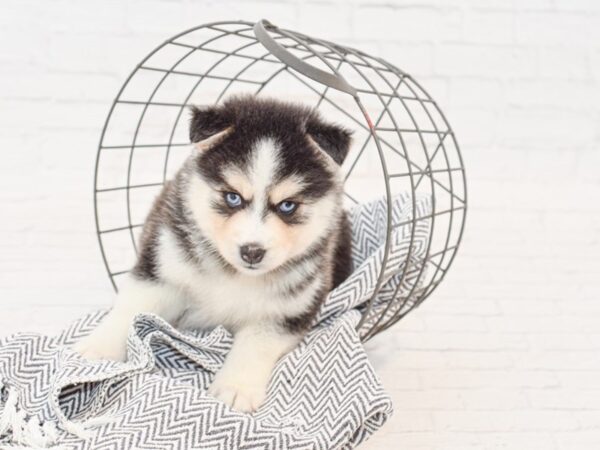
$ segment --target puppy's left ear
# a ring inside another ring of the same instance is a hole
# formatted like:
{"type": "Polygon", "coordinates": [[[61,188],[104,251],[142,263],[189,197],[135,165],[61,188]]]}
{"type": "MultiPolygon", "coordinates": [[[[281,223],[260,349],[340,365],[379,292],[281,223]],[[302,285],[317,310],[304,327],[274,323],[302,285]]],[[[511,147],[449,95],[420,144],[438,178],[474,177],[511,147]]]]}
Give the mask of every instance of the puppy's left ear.
{"type": "Polygon", "coordinates": [[[326,152],[338,165],[342,165],[348,153],[351,142],[351,132],[343,127],[323,122],[317,118],[311,118],[306,125],[306,132],[324,152],[326,152]]]}
{"type": "Polygon", "coordinates": [[[231,128],[232,120],[223,108],[216,106],[212,106],[203,108],[199,108],[194,106],[191,111],[192,115],[191,117],[189,134],[191,142],[200,150],[205,150],[211,146],[227,134],[231,128]]]}

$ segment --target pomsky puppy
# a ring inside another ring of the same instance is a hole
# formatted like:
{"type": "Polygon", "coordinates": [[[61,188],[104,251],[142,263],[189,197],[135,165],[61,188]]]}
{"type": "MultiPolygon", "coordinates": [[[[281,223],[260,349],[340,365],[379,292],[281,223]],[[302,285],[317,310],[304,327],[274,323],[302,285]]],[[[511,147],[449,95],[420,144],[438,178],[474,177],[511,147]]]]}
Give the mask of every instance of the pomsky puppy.
{"type": "Polygon", "coordinates": [[[114,306],[95,330],[76,345],[76,350],[89,359],[125,360],[127,335],[135,315],[142,312],[153,313],[182,328],[210,329],[221,324],[234,334],[234,343],[221,369],[216,375],[208,393],[240,411],[255,411],[264,399],[272,370],[279,359],[296,346],[310,327],[328,292],[344,280],[351,271],[349,226],[342,206],[343,182],[340,167],[349,150],[351,133],[340,127],[326,122],[311,108],[250,96],[233,97],[219,106],[193,108],[190,130],[195,149],[171,182],[167,182],[154,204],[142,232],[137,262],[120,291],[114,306]]]}

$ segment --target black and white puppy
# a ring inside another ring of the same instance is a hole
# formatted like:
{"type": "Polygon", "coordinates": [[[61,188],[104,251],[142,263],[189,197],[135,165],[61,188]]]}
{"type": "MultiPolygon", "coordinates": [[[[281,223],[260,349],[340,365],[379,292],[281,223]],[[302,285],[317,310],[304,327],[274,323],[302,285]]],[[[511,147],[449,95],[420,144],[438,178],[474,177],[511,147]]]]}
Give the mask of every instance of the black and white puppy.
{"type": "Polygon", "coordinates": [[[234,334],[234,345],[209,389],[210,394],[240,411],[254,411],[264,399],[271,371],[280,357],[295,347],[311,325],[319,308],[329,291],[344,280],[351,271],[349,226],[342,206],[343,181],[340,167],[349,150],[350,134],[343,128],[324,122],[313,109],[272,100],[246,96],[233,98],[218,106],[193,110],[190,133],[195,149],[173,180],[167,183],[154,204],[143,229],[137,262],[120,292],[113,308],[93,332],[75,346],[83,356],[93,359],[125,359],[127,333],[135,315],[144,312],[154,313],[183,328],[210,329],[221,324],[234,334]]]}

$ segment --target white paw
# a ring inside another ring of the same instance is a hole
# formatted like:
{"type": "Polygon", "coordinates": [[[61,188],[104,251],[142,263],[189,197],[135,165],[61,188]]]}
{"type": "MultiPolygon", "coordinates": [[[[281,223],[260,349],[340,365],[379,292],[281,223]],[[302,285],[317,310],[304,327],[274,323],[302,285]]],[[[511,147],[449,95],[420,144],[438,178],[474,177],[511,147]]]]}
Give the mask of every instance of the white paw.
{"type": "Polygon", "coordinates": [[[236,411],[250,413],[256,411],[263,402],[266,396],[267,384],[253,384],[249,382],[242,372],[237,375],[231,376],[223,372],[218,372],[208,391],[209,395],[223,402],[236,411]]]}
{"type": "Polygon", "coordinates": [[[74,345],[73,349],[83,357],[90,360],[103,360],[124,361],[126,358],[126,341],[122,339],[118,339],[114,334],[105,333],[98,329],[96,329],[89,335],[83,338],[74,345]]]}

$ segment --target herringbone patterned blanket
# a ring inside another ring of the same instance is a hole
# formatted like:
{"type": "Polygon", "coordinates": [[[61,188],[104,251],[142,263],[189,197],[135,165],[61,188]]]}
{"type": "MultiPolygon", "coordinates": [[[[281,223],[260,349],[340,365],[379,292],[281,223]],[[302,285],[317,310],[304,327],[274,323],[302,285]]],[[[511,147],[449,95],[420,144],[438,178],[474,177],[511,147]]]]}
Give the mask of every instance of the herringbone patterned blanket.
{"type": "MultiPolygon", "coordinates": [[[[85,361],[72,351],[69,346],[89,332],[105,313],[99,312],[82,319],[56,337],[22,333],[0,340],[0,448],[124,449],[348,449],[356,447],[383,424],[392,412],[391,403],[368,360],[355,328],[361,316],[361,305],[371,298],[382,263],[386,230],[386,205],[383,200],[359,206],[352,211],[354,272],[347,281],[331,292],[320,314],[319,321],[300,346],[280,361],[272,377],[266,403],[253,415],[236,412],[206,394],[206,388],[223,361],[232,341],[227,331],[220,327],[208,332],[178,331],[157,316],[138,315],[128,337],[128,362],[85,361]]],[[[397,271],[406,261],[410,243],[410,224],[401,225],[412,217],[412,204],[406,195],[393,200],[393,220],[396,224],[388,257],[391,262],[385,272],[385,285],[378,296],[375,307],[385,305],[398,280],[397,271]]],[[[429,232],[428,220],[423,220],[415,231],[411,260],[400,294],[410,292],[416,282],[429,232]]],[[[430,210],[429,201],[421,198],[416,205],[416,216],[425,216],[430,210]]]]}

